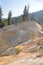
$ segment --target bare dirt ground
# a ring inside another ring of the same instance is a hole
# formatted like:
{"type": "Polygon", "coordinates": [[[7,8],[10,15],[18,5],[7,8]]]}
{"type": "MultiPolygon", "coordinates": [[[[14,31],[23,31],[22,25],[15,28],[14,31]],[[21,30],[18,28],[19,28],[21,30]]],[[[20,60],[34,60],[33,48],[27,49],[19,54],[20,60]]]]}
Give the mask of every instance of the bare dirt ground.
{"type": "MultiPolygon", "coordinates": [[[[16,48],[17,48],[21,49],[20,53],[16,55],[12,54],[14,55],[4,56],[0,56],[0,65],[43,65],[43,45],[42,40],[43,42],[43,37],[39,38],[32,40],[34,43],[30,42],[32,44],[26,44],[26,41],[24,45],[22,42],[22,44],[15,47],[16,48]],[[36,46],[37,44],[37,48],[36,46]],[[39,43],[39,41],[40,41],[40,42],[39,43]]],[[[12,48],[12,50],[13,50],[13,49],[12,48]]]]}

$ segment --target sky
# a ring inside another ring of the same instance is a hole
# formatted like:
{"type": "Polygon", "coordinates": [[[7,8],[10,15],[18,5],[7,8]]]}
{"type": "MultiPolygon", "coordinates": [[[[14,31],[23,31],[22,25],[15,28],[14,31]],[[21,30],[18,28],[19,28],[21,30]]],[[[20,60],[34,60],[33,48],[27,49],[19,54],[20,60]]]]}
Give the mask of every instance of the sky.
{"type": "Polygon", "coordinates": [[[7,18],[8,16],[9,11],[11,10],[12,12],[12,17],[15,17],[20,15],[23,14],[23,11],[26,4],[28,6],[29,3],[29,11],[30,13],[38,11],[43,10],[43,0],[0,0],[0,5],[2,8],[3,14],[3,18],[7,18]]]}

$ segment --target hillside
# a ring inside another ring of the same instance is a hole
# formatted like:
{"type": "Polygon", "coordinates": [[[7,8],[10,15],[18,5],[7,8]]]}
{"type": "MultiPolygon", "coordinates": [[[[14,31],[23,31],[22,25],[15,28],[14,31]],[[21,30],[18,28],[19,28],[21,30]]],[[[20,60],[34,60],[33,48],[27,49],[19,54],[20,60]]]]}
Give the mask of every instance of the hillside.
{"type": "MultiPolygon", "coordinates": [[[[0,43],[1,41],[0,46],[0,54],[7,50],[8,48],[17,46],[18,45],[27,41],[32,38],[34,39],[34,38],[42,36],[39,31],[41,30],[41,26],[37,23],[34,21],[27,21],[20,23],[17,25],[16,26],[14,25],[7,26],[1,29],[0,32],[1,30],[0,35],[0,43]]],[[[5,54],[7,55],[8,54],[9,56],[9,53],[5,54]]]]}
{"type": "Polygon", "coordinates": [[[1,32],[0,32],[0,35],[1,35],[1,40],[3,40],[3,44],[2,43],[0,43],[2,47],[3,46],[3,48],[1,47],[0,50],[2,50],[2,51],[0,51],[0,53],[2,52],[8,48],[12,46],[16,46],[16,45],[20,44],[26,41],[28,41],[29,39],[32,38],[33,35],[33,36],[36,29],[36,32],[37,32],[37,28],[36,28],[36,25],[35,22],[29,21],[28,22],[23,22],[18,24],[18,25],[15,26],[15,25],[10,25],[10,26],[5,27],[4,28],[0,30],[1,32]],[[7,47],[5,45],[7,45],[7,47]],[[3,49],[4,47],[5,49],[3,49]],[[2,49],[1,49],[2,48],[2,49]]]}
{"type": "Polygon", "coordinates": [[[35,21],[24,21],[26,22],[19,23],[15,26],[16,25],[10,25],[5,27],[1,29],[0,30],[0,65],[22,65],[20,64],[25,65],[43,65],[43,33],[41,25],[39,24],[35,21]]]}
{"type": "Polygon", "coordinates": [[[30,15],[34,15],[34,20],[35,20],[40,23],[43,22],[43,10],[39,10],[41,11],[34,12],[30,15]]]}
{"type": "MultiPolygon", "coordinates": [[[[43,37],[40,37],[40,38],[36,38],[32,40],[32,38],[30,42],[28,41],[28,42],[25,42],[20,45],[19,45],[15,47],[16,49],[19,48],[21,50],[19,54],[16,55],[4,56],[2,57],[2,56],[0,57],[0,64],[2,64],[2,65],[24,65],[25,64],[25,65],[43,65],[43,37]],[[3,60],[4,57],[4,60],[3,60]]],[[[10,51],[13,50],[14,53],[14,47],[10,48],[10,51]]],[[[8,51],[9,51],[9,50],[8,51]]]]}

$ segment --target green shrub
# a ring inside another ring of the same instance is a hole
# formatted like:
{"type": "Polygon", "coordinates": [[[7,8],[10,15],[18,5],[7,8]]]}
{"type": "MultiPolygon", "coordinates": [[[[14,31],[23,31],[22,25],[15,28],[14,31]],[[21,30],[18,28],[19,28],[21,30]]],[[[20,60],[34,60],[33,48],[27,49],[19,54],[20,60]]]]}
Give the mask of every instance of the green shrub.
{"type": "Polygon", "coordinates": [[[19,54],[21,50],[18,48],[16,48],[16,54],[19,54]]]}
{"type": "Polygon", "coordinates": [[[4,23],[4,26],[8,25],[8,22],[6,21],[2,22],[4,23]]]}

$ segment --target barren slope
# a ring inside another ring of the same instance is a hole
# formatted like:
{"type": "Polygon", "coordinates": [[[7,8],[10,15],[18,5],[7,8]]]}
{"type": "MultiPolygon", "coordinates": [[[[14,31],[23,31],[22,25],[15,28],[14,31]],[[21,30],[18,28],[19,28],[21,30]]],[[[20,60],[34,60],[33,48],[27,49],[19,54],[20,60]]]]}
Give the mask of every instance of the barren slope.
{"type": "Polygon", "coordinates": [[[14,25],[7,26],[0,30],[0,42],[1,40],[0,47],[0,54],[8,49],[8,48],[17,46],[18,45],[29,40],[30,38],[34,38],[35,37],[40,36],[38,30],[37,29],[36,22],[32,21],[27,21],[29,22],[24,22],[20,23],[17,25],[16,26],[14,25]]]}
{"type": "Polygon", "coordinates": [[[0,29],[0,65],[43,65],[43,32],[41,27],[38,23],[31,21],[27,22],[23,22],[19,24],[16,26],[13,25],[5,27],[2,29],[0,29]],[[17,54],[16,55],[17,50],[17,48],[20,52],[17,54]]]}
{"type": "MultiPolygon", "coordinates": [[[[22,43],[22,44],[15,47],[15,49],[18,48],[21,50],[19,54],[15,55],[6,56],[0,57],[0,64],[5,65],[25,65],[23,64],[28,65],[43,65],[43,37],[41,37],[36,39],[29,41],[31,42],[26,43],[28,42],[22,43]]],[[[9,49],[13,51],[14,50],[14,46],[12,49],[9,49]]],[[[6,53],[6,52],[5,51],[5,53],[6,53]]]]}

